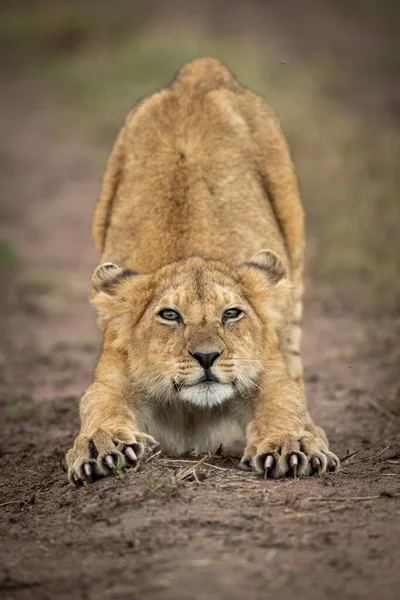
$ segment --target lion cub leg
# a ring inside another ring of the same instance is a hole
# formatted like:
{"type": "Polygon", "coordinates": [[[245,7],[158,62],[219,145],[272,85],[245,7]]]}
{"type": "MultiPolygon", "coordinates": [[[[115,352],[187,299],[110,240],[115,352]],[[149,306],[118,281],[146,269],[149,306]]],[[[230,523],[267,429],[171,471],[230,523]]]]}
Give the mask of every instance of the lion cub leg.
{"type": "MultiPolygon", "coordinates": [[[[284,354],[287,364],[290,378],[299,385],[302,390],[304,390],[303,368],[300,347],[301,337],[302,333],[301,329],[302,307],[302,284],[298,283],[295,287],[293,306],[290,316],[290,321],[284,354]]],[[[329,444],[324,430],[322,427],[315,425],[310,415],[307,414],[306,430],[324,443],[328,452],[329,444]]],[[[328,466],[333,467],[331,458],[328,462],[328,466]]]]}
{"type": "Polygon", "coordinates": [[[136,422],[134,406],[129,403],[129,386],[124,355],[106,344],[96,370],[95,381],[89,386],[80,403],[81,428],[80,433],[66,456],[69,481],[74,484],[90,480],[96,476],[104,476],[110,474],[119,466],[132,465],[146,453],[158,445],[152,437],[139,431],[136,422]]]}
{"type": "Polygon", "coordinates": [[[304,389],[303,372],[303,367],[300,349],[302,332],[303,296],[303,285],[302,281],[303,265],[302,251],[300,255],[295,257],[295,264],[293,268],[293,287],[292,298],[288,312],[288,316],[287,323],[288,323],[283,353],[285,357],[291,379],[296,382],[304,389]]]}
{"type": "MultiPolygon", "coordinates": [[[[295,382],[304,390],[303,368],[300,348],[302,332],[301,327],[303,302],[302,301],[303,294],[302,273],[302,262],[301,260],[294,271],[294,291],[292,305],[289,315],[289,324],[284,353],[290,377],[295,382]]],[[[306,426],[306,430],[324,443],[327,450],[329,446],[327,438],[323,428],[315,425],[310,415],[308,413],[306,426]]]]}
{"type": "Polygon", "coordinates": [[[253,416],[247,430],[247,444],[241,463],[243,468],[253,468],[257,473],[278,478],[290,475],[306,476],[314,474],[321,474],[338,467],[339,461],[335,455],[329,451],[326,441],[312,422],[307,412],[305,395],[302,387],[292,380],[287,371],[286,360],[277,349],[272,359],[275,366],[272,372],[264,374],[260,392],[254,403],[253,416]]]}

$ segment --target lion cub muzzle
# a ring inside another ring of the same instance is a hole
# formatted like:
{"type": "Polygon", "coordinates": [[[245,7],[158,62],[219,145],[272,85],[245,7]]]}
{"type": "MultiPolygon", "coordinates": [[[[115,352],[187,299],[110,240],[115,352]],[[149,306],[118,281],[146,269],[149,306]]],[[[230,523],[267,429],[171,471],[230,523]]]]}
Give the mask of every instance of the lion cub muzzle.
{"type": "Polygon", "coordinates": [[[175,384],[175,388],[180,398],[197,406],[210,407],[223,403],[234,395],[234,389],[231,382],[227,381],[218,367],[218,360],[224,350],[216,350],[189,351],[190,356],[195,360],[197,364],[192,363],[195,368],[190,383],[186,382],[181,385],[175,384]]]}

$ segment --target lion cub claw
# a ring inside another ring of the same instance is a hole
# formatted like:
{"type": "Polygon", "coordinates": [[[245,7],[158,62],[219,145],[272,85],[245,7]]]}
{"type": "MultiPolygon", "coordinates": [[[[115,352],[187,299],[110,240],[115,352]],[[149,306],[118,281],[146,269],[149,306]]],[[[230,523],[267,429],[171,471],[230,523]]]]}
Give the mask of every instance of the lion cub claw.
{"type": "Polygon", "coordinates": [[[318,438],[307,432],[300,435],[285,434],[258,442],[250,442],[247,446],[239,467],[245,470],[252,470],[265,477],[280,478],[288,476],[303,477],[314,475],[322,475],[328,472],[338,470],[340,462],[336,455],[330,452],[324,440],[318,438]]]}
{"type": "Polygon", "coordinates": [[[79,435],[76,439],[73,446],[66,455],[69,481],[75,485],[92,480],[97,477],[103,477],[109,475],[119,466],[125,467],[134,465],[139,460],[152,451],[159,443],[149,434],[133,432],[124,427],[114,433],[110,431],[99,429],[91,436],[79,435]]]}

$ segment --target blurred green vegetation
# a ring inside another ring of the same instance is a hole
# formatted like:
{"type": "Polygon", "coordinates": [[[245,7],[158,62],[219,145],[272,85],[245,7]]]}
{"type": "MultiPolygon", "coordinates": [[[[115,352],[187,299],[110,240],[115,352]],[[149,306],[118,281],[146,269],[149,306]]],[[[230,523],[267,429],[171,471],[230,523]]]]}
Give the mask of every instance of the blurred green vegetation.
{"type": "Polygon", "coordinates": [[[10,421],[18,421],[37,420],[40,418],[42,411],[42,406],[33,402],[32,398],[24,396],[20,398],[16,398],[8,403],[6,406],[6,418],[10,421]]]}
{"type": "Polygon", "coordinates": [[[400,140],[397,129],[389,119],[377,121],[374,115],[356,109],[330,93],[338,80],[350,76],[321,60],[321,64],[282,64],[267,46],[253,46],[249,40],[217,36],[199,31],[162,31],[147,26],[139,13],[107,10],[102,2],[100,10],[89,10],[86,4],[46,4],[46,11],[20,9],[12,5],[3,12],[0,29],[0,49],[6,50],[8,71],[37,78],[57,94],[61,104],[104,135],[100,138],[108,153],[121,121],[138,99],[167,84],[184,62],[197,56],[210,55],[220,59],[235,73],[243,84],[262,94],[277,111],[290,144],[298,173],[308,226],[308,272],[315,283],[315,295],[328,300],[333,296],[355,294],[355,302],[360,306],[393,308],[400,296],[400,237],[398,231],[400,220],[400,176],[398,166],[400,140]]]}
{"type": "Polygon", "coordinates": [[[139,8],[132,10],[127,2],[123,3],[122,10],[113,10],[109,3],[89,1],[78,2],[74,0],[58,0],[54,2],[47,0],[20,0],[19,3],[5,0],[0,8],[0,63],[3,68],[25,70],[35,65],[40,68],[42,64],[83,48],[105,45],[116,42],[124,35],[133,34],[140,25],[141,20],[139,8]]]}
{"type": "Polygon", "coordinates": [[[0,271],[15,267],[20,264],[20,258],[17,250],[15,245],[11,242],[7,240],[0,239],[0,271]]]}

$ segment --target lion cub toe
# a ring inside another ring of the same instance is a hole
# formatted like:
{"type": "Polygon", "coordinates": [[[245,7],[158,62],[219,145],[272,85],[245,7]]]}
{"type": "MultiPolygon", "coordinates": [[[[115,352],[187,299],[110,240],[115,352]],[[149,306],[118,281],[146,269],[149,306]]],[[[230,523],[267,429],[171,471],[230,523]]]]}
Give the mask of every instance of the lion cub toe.
{"type": "Polygon", "coordinates": [[[151,436],[144,433],[132,432],[126,428],[122,428],[114,433],[106,430],[99,429],[91,436],[81,434],[76,439],[73,446],[66,455],[69,481],[75,485],[109,475],[121,468],[135,465],[138,461],[153,450],[159,444],[151,436]]]}
{"type": "Polygon", "coordinates": [[[256,442],[250,442],[246,448],[245,453],[239,466],[246,470],[253,469],[256,473],[265,477],[280,478],[290,476],[297,477],[304,477],[312,475],[322,475],[330,471],[335,471],[339,468],[340,462],[336,455],[329,451],[328,447],[324,440],[318,438],[307,432],[300,435],[285,434],[256,442]]]}

